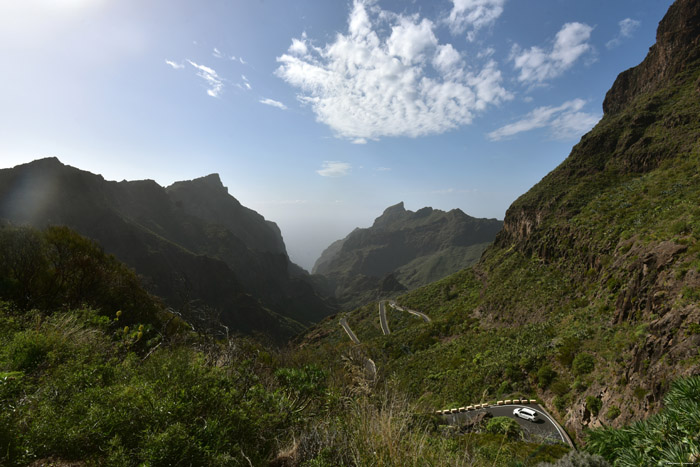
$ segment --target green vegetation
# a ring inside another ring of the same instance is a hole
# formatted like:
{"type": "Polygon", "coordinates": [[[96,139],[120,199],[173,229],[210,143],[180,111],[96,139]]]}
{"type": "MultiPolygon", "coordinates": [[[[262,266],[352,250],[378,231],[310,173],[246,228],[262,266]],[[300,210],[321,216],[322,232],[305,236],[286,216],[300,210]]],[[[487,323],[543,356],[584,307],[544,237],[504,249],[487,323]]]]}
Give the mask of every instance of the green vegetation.
{"type": "Polygon", "coordinates": [[[616,466],[660,465],[697,462],[700,457],[700,375],[680,380],[673,383],[664,400],[664,407],[661,412],[625,428],[603,428],[594,430],[588,435],[587,450],[600,455],[616,466]]]}
{"type": "Polygon", "coordinates": [[[502,434],[512,439],[516,439],[522,435],[522,431],[519,424],[514,419],[507,417],[495,417],[488,421],[485,432],[495,434],[502,434]]]}
{"type": "Polygon", "coordinates": [[[591,373],[593,371],[595,364],[595,360],[593,356],[587,353],[579,353],[574,359],[572,363],[572,370],[575,375],[580,376],[591,373]]]}

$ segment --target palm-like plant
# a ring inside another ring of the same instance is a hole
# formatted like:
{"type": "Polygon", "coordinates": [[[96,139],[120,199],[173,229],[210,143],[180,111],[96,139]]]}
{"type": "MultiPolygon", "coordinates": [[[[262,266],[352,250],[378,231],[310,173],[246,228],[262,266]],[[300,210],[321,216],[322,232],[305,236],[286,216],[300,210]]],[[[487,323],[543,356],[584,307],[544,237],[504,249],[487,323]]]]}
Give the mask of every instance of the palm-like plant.
{"type": "Polygon", "coordinates": [[[691,462],[700,456],[700,375],[675,381],[664,399],[664,408],[662,412],[647,419],[619,429],[606,427],[591,431],[587,441],[587,450],[600,455],[616,466],[666,465],[670,462],[691,462]]]}

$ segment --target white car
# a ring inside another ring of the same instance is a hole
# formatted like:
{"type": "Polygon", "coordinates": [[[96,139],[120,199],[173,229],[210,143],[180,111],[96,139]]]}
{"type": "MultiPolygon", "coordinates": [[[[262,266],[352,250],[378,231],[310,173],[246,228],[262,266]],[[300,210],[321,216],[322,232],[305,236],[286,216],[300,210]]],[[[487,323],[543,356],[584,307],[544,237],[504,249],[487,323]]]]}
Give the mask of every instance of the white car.
{"type": "Polygon", "coordinates": [[[537,412],[532,409],[528,408],[517,408],[513,410],[513,415],[517,416],[524,419],[529,420],[535,422],[538,418],[537,412]]]}

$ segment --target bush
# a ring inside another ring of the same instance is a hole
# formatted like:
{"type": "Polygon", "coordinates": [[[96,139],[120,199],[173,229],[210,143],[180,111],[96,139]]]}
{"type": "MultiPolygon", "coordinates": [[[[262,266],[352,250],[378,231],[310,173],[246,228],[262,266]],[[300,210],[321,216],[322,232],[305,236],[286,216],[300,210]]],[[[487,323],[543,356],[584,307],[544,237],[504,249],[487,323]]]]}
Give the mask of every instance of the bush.
{"type": "Polygon", "coordinates": [[[7,349],[7,357],[11,368],[15,370],[26,371],[32,371],[44,361],[51,347],[51,345],[47,337],[43,334],[38,333],[34,331],[26,331],[15,334],[7,349]]]}
{"type": "Polygon", "coordinates": [[[595,366],[595,360],[593,356],[587,353],[579,353],[574,359],[572,363],[572,370],[575,375],[579,376],[591,373],[595,366]]]}
{"type": "Polygon", "coordinates": [[[552,383],[551,388],[552,392],[558,396],[563,396],[569,392],[570,388],[568,382],[560,378],[558,378],[552,383]]]}
{"type": "Polygon", "coordinates": [[[570,398],[567,396],[555,396],[553,403],[559,412],[563,413],[566,409],[568,406],[570,402],[570,398]]]}
{"type": "Polygon", "coordinates": [[[586,401],[586,407],[594,416],[598,416],[600,410],[602,406],[602,402],[599,398],[592,396],[587,396],[586,401]]]}
{"type": "Polygon", "coordinates": [[[553,370],[549,364],[545,364],[540,367],[537,374],[538,384],[542,388],[547,388],[557,375],[557,373],[553,370]]]}
{"type": "Polygon", "coordinates": [[[514,419],[507,417],[495,417],[488,421],[486,428],[486,432],[493,434],[501,434],[505,435],[509,438],[514,439],[520,437],[522,434],[522,430],[519,424],[514,419]]]}
{"type": "Polygon", "coordinates": [[[621,413],[621,410],[616,406],[610,406],[606,412],[606,413],[605,417],[609,420],[613,420],[618,417],[621,413]]]}

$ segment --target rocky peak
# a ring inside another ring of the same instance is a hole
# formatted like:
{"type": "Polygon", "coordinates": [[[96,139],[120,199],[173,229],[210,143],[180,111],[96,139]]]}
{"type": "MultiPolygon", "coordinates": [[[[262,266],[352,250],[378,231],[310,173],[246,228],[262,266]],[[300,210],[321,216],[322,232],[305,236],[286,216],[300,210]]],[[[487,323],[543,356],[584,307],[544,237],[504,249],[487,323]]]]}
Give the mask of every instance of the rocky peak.
{"type": "Polygon", "coordinates": [[[386,208],[382,215],[374,220],[373,227],[383,227],[387,226],[396,221],[404,217],[407,212],[404,206],[404,202],[402,201],[395,205],[386,208]]]}
{"type": "Polygon", "coordinates": [[[687,66],[700,58],[700,2],[696,0],[677,0],[669,9],[667,13],[661,21],[657,30],[656,43],[651,47],[647,56],[641,64],[620,74],[607,94],[603,103],[603,109],[606,114],[613,114],[619,112],[633,99],[637,96],[644,93],[653,92],[675,75],[683,71],[687,66]]]}

